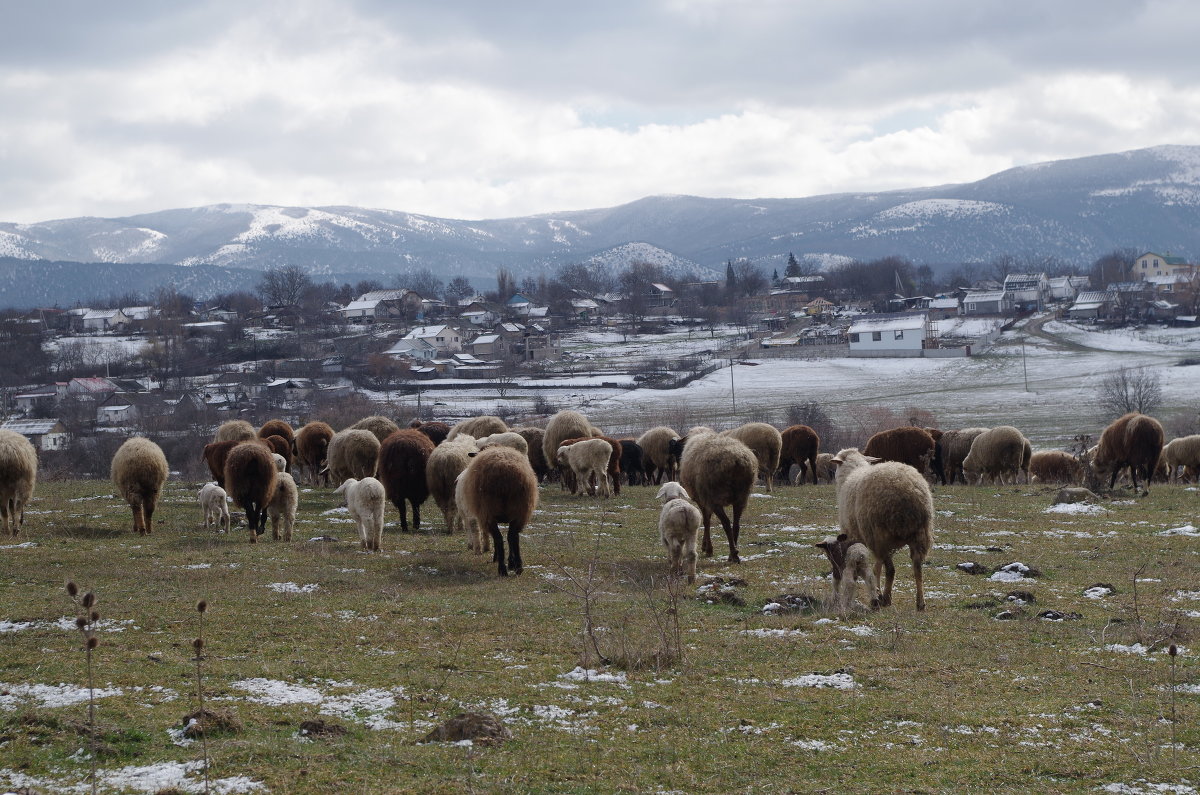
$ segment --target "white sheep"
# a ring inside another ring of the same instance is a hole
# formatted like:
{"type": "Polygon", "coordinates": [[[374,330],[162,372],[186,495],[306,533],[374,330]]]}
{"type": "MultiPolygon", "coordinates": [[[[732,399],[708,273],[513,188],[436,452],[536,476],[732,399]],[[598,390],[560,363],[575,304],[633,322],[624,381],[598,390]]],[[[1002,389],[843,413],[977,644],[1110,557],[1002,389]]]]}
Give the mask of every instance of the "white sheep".
{"type": "Polygon", "coordinates": [[[872,570],[869,550],[864,544],[851,541],[846,533],[835,536],[829,536],[814,546],[824,551],[831,565],[833,580],[832,604],[837,613],[844,614],[853,607],[857,589],[857,580],[862,579],[869,595],[869,602],[872,608],[879,607],[878,581],[872,570]]]}
{"type": "Polygon", "coordinates": [[[287,464],[285,457],[278,453],[272,453],[274,463],[278,472],[282,473],[286,472],[287,464]]]}
{"type": "Polygon", "coordinates": [[[489,532],[484,532],[469,509],[467,495],[465,489],[465,468],[456,476],[453,496],[457,526],[462,528],[467,534],[468,549],[477,554],[481,554],[490,550],[491,538],[489,532]]]}
{"type": "Polygon", "coordinates": [[[520,434],[510,431],[500,433],[496,433],[476,439],[476,448],[480,451],[489,447],[505,446],[516,450],[528,456],[529,449],[527,440],[520,434]]]}
{"type": "Polygon", "coordinates": [[[574,444],[558,448],[556,460],[560,467],[568,467],[573,474],[577,483],[583,485],[589,494],[594,496],[593,481],[603,497],[611,496],[611,491],[607,473],[609,461],[614,449],[607,441],[597,438],[591,438],[574,444]]]}
{"type": "Polygon", "coordinates": [[[658,524],[661,540],[667,551],[671,576],[678,576],[686,571],[688,583],[694,583],[696,572],[698,535],[702,519],[700,511],[690,500],[688,493],[678,482],[671,481],[661,485],[656,498],[663,501],[658,524]]]}
{"type": "Polygon", "coordinates": [[[458,510],[455,493],[457,480],[470,462],[470,454],[476,451],[475,438],[467,434],[459,434],[452,440],[444,441],[433,450],[426,464],[426,478],[428,491],[443,514],[447,533],[451,533],[463,529],[463,517],[458,510]]]}
{"type": "Polygon", "coordinates": [[[892,558],[896,550],[908,546],[913,565],[917,610],[924,610],[922,565],[932,546],[933,502],[929,486],[923,475],[911,466],[898,462],[875,463],[878,459],[868,458],[853,447],[839,452],[833,460],[837,466],[836,484],[840,527],[852,541],[863,543],[875,557],[875,578],[879,578],[881,568],[886,570],[886,581],[878,604],[882,607],[890,605],[895,568],[892,558]]]}
{"type": "Polygon", "coordinates": [[[0,517],[3,521],[3,529],[0,534],[17,536],[23,522],[24,510],[32,496],[36,482],[38,464],[37,451],[24,435],[10,430],[0,430],[0,517]]]}
{"type": "Polygon", "coordinates": [[[281,471],[277,477],[277,484],[275,493],[267,507],[268,513],[272,523],[272,540],[280,540],[280,525],[281,519],[283,526],[283,540],[290,542],[292,539],[298,504],[298,489],[291,474],[281,471]]]}
{"type": "Polygon", "coordinates": [[[347,479],[334,491],[344,495],[350,513],[357,523],[361,545],[365,549],[375,551],[380,549],[383,531],[386,496],[382,482],[372,477],[367,477],[360,480],[352,478],[347,479]]]}
{"type": "Polygon", "coordinates": [[[1162,458],[1168,470],[1169,481],[1173,482],[1182,479],[1178,467],[1185,467],[1184,471],[1200,469],[1200,435],[1190,435],[1173,439],[1164,446],[1162,452],[1162,458]]]}
{"type": "Polygon", "coordinates": [[[214,525],[219,532],[229,532],[231,528],[227,494],[224,489],[219,486],[214,482],[204,484],[197,497],[204,513],[204,525],[206,529],[214,525]]]}

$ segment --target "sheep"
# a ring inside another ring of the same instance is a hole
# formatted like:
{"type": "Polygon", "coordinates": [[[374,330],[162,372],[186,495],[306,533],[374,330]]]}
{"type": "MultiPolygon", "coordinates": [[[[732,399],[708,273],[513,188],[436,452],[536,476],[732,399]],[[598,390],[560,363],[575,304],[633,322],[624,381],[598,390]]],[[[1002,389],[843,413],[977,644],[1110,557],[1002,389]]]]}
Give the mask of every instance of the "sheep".
{"type": "Polygon", "coordinates": [[[836,475],[836,464],[833,462],[834,454],[830,453],[818,453],[815,460],[814,481],[814,485],[823,479],[832,484],[836,475]]]}
{"type": "MultiPolygon", "coordinates": [[[[758,471],[763,476],[766,491],[771,493],[773,477],[779,466],[781,457],[782,439],[780,431],[773,426],[763,422],[751,422],[723,432],[723,435],[742,441],[754,453],[758,463],[758,471]]],[[[695,431],[689,431],[689,438],[695,435],[695,431]]]]}
{"type": "Polygon", "coordinates": [[[683,434],[682,439],[709,433],[716,433],[715,429],[709,426],[703,425],[698,425],[690,428],[683,434]]]}
{"type": "MultiPolygon", "coordinates": [[[[605,469],[608,481],[612,488],[613,493],[620,495],[621,455],[621,443],[609,437],[596,437],[590,436],[562,441],[559,450],[583,441],[589,441],[599,438],[606,442],[610,445],[611,452],[605,469]]],[[[563,487],[569,490],[572,494],[576,493],[579,484],[575,473],[569,465],[562,468],[561,478],[563,487]]],[[[585,485],[590,494],[596,486],[594,479],[588,481],[585,485]]]]}
{"type": "Polygon", "coordinates": [[[538,501],[538,484],[527,457],[510,448],[492,447],[478,453],[464,472],[462,486],[467,514],[474,519],[481,532],[486,528],[493,543],[493,561],[497,563],[499,576],[507,576],[510,570],[519,575],[524,570],[520,549],[520,533],[532,516],[538,501]],[[499,529],[499,523],[506,523],[509,549],[506,564],[504,542],[499,529]]]}
{"type": "Polygon", "coordinates": [[[482,437],[476,440],[477,449],[480,450],[494,446],[505,446],[518,451],[528,456],[528,443],[523,436],[511,431],[498,433],[482,437]]]}
{"type": "Polygon", "coordinates": [[[455,488],[458,477],[466,468],[471,461],[470,453],[476,452],[475,441],[470,435],[460,434],[453,440],[439,445],[430,453],[426,466],[426,477],[427,489],[445,518],[446,533],[451,533],[462,527],[462,518],[459,514],[455,494],[455,488]]]}
{"type": "Polygon", "coordinates": [[[219,426],[214,435],[213,442],[232,441],[248,441],[258,437],[253,425],[244,420],[230,420],[219,426]]]}
{"type": "Polygon", "coordinates": [[[372,476],[361,479],[347,478],[334,492],[344,496],[350,513],[357,525],[361,546],[368,551],[379,551],[381,547],[386,501],[386,494],[383,484],[372,476]]]}
{"type": "Polygon", "coordinates": [[[847,448],[839,452],[833,459],[838,468],[835,480],[837,493],[839,525],[850,541],[864,544],[875,557],[874,575],[878,581],[881,569],[886,569],[885,585],[878,603],[882,608],[890,605],[895,572],[893,554],[902,547],[908,546],[913,566],[917,611],[925,609],[922,565],[932,546],[934,508],[931,489],[923,475],[913,467],[899,462],[876,463],[855,448],[847,448]]]}
{"type": "Polygon", "coordinates": [[[268,444],[273,452],[281,456],[284,460],[284,468],[280,471],[290,471],[293,460],[293,443],[288,439],[276,433],[266,437],[259,437],[268,444]]]}
{"type": "Polygon", "coordinates": [[[153,442],[143,437],[132,437],[124,442],[114,455],[111,464],[111,479],[116,487],[117,495],[125,499],[132,509],[133,529],[140,534],[150,534],[153,530],[152,520],[159,496],[169,474],[168,464],[161,448],[153,442]]]}
{"type": "Polygon", "coordinates": [[[325,466],[328,446],[334,434],[332,427],[323,421],[314,421],[306,424],[296,433],[296,454],[302,474],[307,472],[309,481],[313,486],[327,481],[327,473],[322,472],[325,466]]]}
{"type": "Polygon", "coordinates": [[[295,440],[295,433],[290,424],[283,420],[277,419],[267,420],[260,428],[257,434],[258,438],[267,439],[271,436],[278,436],[284,439],[290,447],[294,446],[295,440]]]}
{"type": "Polygon", "coordinates": [[[203,450],[203,458],[207,465],[214,480],[218,486],[224,486],[224,471],[225,461],[230,450],[237,445],[243,443],[242,441],[226,440],[226,441],[207,443],[203,450]]]}
{"type": "Polygon", "coordinates": [[[458,523],[467,533],[467,539],[468,549],[478,554],[482,554],[490,549],[491,534],[484,533],[469,510],[467,496],[465,490],[465,468],[457,477],[454,486],[454,498],[455,510],[458,523]]]}
{"type": "Polygon", "coordinates": [[[934,441],[934,449],[930,464],[931,475],[934,482],[940,480],[942,485],[946,485],[946,479],[942,447],[939,443],[944,433],[942,430],[930,427],[925,427],[924,430],[929,433],[934,441]]]}
{"type": "Polygon", "coordinates": [[[664,478],[668,481],[677,479],[679,460],[670,453],[670,441],[680,439],[679,434],[669,427],[659,426],[647,430],[636,441],[642,449],[649,479],[657,486],[664,478]]]}
{"type": "Polygon", "coordinates": [[[30,501],[35,488],[38,465],[37,451],[25,436],[12,430],[0,430],[0,517],[3,521],[4,535],[17,536],[23,523],[25,505],[30,501]]]}
{"type": "Polygon", "coordinates": [[[257,542],[257,536],[265,532],[267,510],[277,488],[278,474],[270,454],[264,446],[252,443],[241,443],[230,451],[225,463],[225,481],[229,495],[245,511],[252,544],[257,542]]]}
{"type": "Polygon", "coordinates": [[[402,532],[408,532],[405,502],[411,504],[414,533],[420,529],[420,506],[427,498],[429,494],[426,476],[426,464],[435,447],[429,437],[415,429],[403,429],[391,434],[378,449],[377,477],[383,484],[388,498],[399,511],[402,532]]]}
{"type": "Polygon", "coordinates": [[[970,451],[971,445],[976,437],[989,429],[980,427],[971,427],[958,430],[944,431],[937,443],[939,448],[943,466],[943,485],[953,484],[956,479],[966,483],[966,478],[962,468],[962,463],[970,451]]]}
{"type": "Polygon", "coordinates": [[[1063,487],[1056,495],[1054,504],[1072,504],[1089,501],[1098,502],[1100,498],[1089,489],[1081,487],[1063,487]]]}
{"type": "Polygon", "coordinates": [[[513,428],[513,432],[522,436],[526,441],[528,449],[528,457],[539,483],[545,480],[550,471],[550,468],[543,449],[544,435],[543,429],[534,427],[513,428]]]}
{"type": "Polygon", "coordinates": [[[394,421],[379,415],[374,415],[359,420],[351,426],[350,429],[357,430],[365,430],[371,432],[381,444],[388,436],[400,429],[394,421]]]}
{"type": "Polygon", "coordinates": [[[379,439],[369,430],[351,428],[338,432],[331,438],[327,447],[326,469],[334,482],[342,482],[350,478],[361,479],[374,476],[376,471],[376,463],[380,447],[379,439]]]}
{"type": "MultiPolygon", "coordinates": [[[[591,437],[591,426],[586,417],[581,413],[567,410],[558,412],[550,418],[543,435],[543,454],[548,464],[553,461],[557,467],[559,446],[565,441],[571,439],[587,438],[591,437]]],[[[560,472],[564,477],[564,485],[566,484],[567,470],[560,468],[560,472]]]]}
{"type": "Polygon", "coordinates": [[[204,514],[204,525],[206,529],[214,525],[220,532],[227,532],[231,531],[230,518],[226,491],[215,483],[207,483],[199,490],[198,499],[204,514]]]}
{"type": "Polygon", "coordinates": [[[271,453],[271,456],[277,471],[281,473],[286,472],[287,468],[287,463],[285,458],[281,455],[277,453],[271,453]]]}
{"type": "MultiPolygon", "coordinates": [[[[565,471],[569,470],[575,483],[580,485],[593,497],[598,489],[601,496],[607,497],[611,495],[607,473],[609,461],[614,452],[610,443],[603,439],[590,437],[576,441],[572,444],[565,444],[559,448],[556,458],[557,465],[565,471]]],[[[576,489],[572,487],[571,492],[575,493],[576,489]]]]}
{"type": "Polygon", "coordinates": [[[1019,430],[1012,426],[1001,425],[990,429],[976,436],[966,457],[962,462],[962,468],[968,482],[973,478],[977,484],[982,484],[985,477],[990,477],[994,483],[997,479],[1002,486],[1010,475],[1014,484],[1018,482],[1020,472],[1027,466],[1025,454],[1028,441],[1019,430]]]}
{"type": "Polygon", "coordinates": [[[448,433],[446,440],[453,440],[457,435],[465,433],[478,439],[492,434],[503,433],[509,430],[507,424],[498,417],[490,415],[483,415],[470,418],[460,422],[453,426],[448,433]]]}
{"type": "Polygon", "coordinates": [[[436,421],[423,422],[418,419],[413,419],[410,424],[410,428],[416,429],[427,435],[436,447],[446,440],[451,428],[447,423],[436,421]]]}
{"type": "Polygon", "coordinates": [[[1047,483],[1052,483],[1064,485],[1076,485],[1082,483],[1083,477],[1083,466],[1076,457],[1064,451],[1058,450],[1033,451],[1028,466],[1030,482],[1047,483]]]}
{"type": "Polygon", "coordinates": [[[1168,471],[1168,479],[1173,482],[1182,477],[1179,472],[1179,467],[1194,469],[1200,467],[1200,435],[1191,435],[1175,438],[1165,445],[1162,452],[1162,457],[1168,471]]]}
{"type": "Polygon", "coordinates": [[[686,571],[688,584],[695,583],[697,556],[696,546],[699,529],[702,519],[699,509],[690,501],[688,493],[678,482],[670,481],[661,486],[656,497],[663,502],[658,523],[660,538],[667,551],[670,575],[679,576],[686,571]]]}
{"type": "Polygon", "coordinates": [[[912,426],[906,426],[879,432],[870,437],[862,452],[865,456],[878,458],[882,460],[904,463],[915,468],[918,472],[925,473],[934,455],[935,442],[930,434],[923,428],[912,426]]]}
{"type": "Polygon", "coordinates": [[[1132,411],[1115,420],[1103,431],[1094,457],[1091,461],[1093,470],[1098,478],[1110,473],[1110,491],[1114,486],[1121,468],[1128,467],[1135,491],[1138,490],[1138,471],[1142,471],[1148,486],[1162,450],[1164,436],[1162,426],[1155,418],[1132,411]]]}
{"type": "Polygon", "coordinates": [[[642,449],[634,439],[622,439],[618,441],[621,449],[619,465],[621,471],[626,474],[628,485],[632,486],[641,485],[646,479],[644,468],[644,458],[642,449]]]}
{"type": "Polygon", "coordinates": [[[862,579],[869,595],[869,601],[872,608],[877,608],[879,604],[878,582],[870,564],[870,553],[866,546],[859,542],[852,542],[846,533],[840,533],[835,537],[830,535],[814,546],[823,550],[831,565],[833,580],[832,604],[837,612],[844,614],[853,606],[857,587],[857,580],[862,579]]]}
{"type": "Polygon", "coordinates": [[[286,472],[279,472],[277,476],[277,484],[275,492],[267,507],[267,512],[272,522],[272,538],[276,541],[280,540],[280,524],[282,519],[283,529],[282,538],[289,543],[292,539],[298,504],[298,490],[295,482],[291,475],[286,472]]]}
{"type": "Polygon", "coordinates": [[[797,484],[802,485],[806,478],[806,467],[811,470],[814,485],[818,483],[817,468],[817,458],[820,445],[820,438],[816,431],[806,425],[798,424],[789,426],[781,432],[781,446],[778,471],[780,476],[787,479],[793,464],[799,465],[799,472],[796,479],[797,484]]]}
{"type": "Polygon", "coordinates": [[[689,440],[682,457],[679,469],[679,481],[700,509],[704,524],[703,552],[707,556],[714,555],[710,532],[711,518],[714,512],[723,526],[729,545],[729,563],[740,563],[737,545],[740,533],[740,521],[758,474],[757,460],[752,451],[737,439],[716,434],[703,434],[689,440]],[[732,505],[732,523],[724,509],[725,505],[732,505]]]}

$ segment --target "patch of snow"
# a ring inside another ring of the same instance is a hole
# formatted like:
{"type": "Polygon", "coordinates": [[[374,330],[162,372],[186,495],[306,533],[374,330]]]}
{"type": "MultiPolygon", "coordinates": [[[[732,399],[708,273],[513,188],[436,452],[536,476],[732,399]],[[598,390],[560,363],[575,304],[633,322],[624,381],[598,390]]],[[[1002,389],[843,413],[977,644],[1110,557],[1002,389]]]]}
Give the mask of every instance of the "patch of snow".
{"type": "Polygon", "coordinates": [[[271,590],[282,593],[312,593],[320,589],[320,585],[315,583],[311,584],[299,585],[296,582],[290,582],[271,583],[266,586],[271,590]]]}
{"type": "Polygon", "coordinates": [[[1158,535],[1163,536],[1177,536],[1200,537],[1200,533],[1194,525],[1187,524],[1182,526],[1161,531],[1158,535]]]}
{"type": "Polygon", "coordinates": [[[558,678],[563,680],[614,683],[622,684],[626,682],[626,674],[623,672],[616,672],[612,673],[599,671],[594,669],[585,669],[580,666],[567,673],[560,674],[558,678]]]}
{"type": "MultiPolygon", "coordinates": [[[[89,701],[89,688],[62,683],[57,685],[17,683],[0,683],[0,709],[13,710],[24,702],[35,702],[37,706],[44,708],[54,708],[68,706],[89,701]]],[[[124,691],[120,687],[95,688],[94,697],[101,698],[123,695],[124,691]]]]}
{"type": "Polygon", "coordinates": [[[840,689],[844,690],[858,688],[857,684],[849,674],[841,673],[836,673],[831,675],[809,674],[780,681],[781,685],[787,687],[807,687],[840,689]]]}
{"type": "Polygon", "coordinates": [[[1079,503],[1065,503],[1053,505],[1045,509],[1044,513],[1070,514],[1073,515],[1097,515],[1107,513],[1107,509],[1102,506],[1081,502],[1079,503]]]}

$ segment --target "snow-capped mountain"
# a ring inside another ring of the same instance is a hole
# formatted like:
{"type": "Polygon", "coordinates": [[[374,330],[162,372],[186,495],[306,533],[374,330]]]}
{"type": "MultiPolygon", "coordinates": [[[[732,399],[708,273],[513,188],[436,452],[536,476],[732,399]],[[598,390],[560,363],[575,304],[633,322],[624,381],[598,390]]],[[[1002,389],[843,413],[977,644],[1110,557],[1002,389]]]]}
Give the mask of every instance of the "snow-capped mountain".
{"type": "MultiPolygon", "coordinates": [[[[650,197],[616,207],[515,218],[472,221],[444,219],[384,209],[226,205],[170,210],[123,218],[76,218],[29,224],[0,223],[0,259],[162,264],[255,270],[295,263],[318,275],[385,275],[426,266],[440,274],[490,279],[501,266],[520,276],[572,262],[600,262],[616,269],[636,259],[662,263],[670,273],[721,274],[726,260],[745,256],[769,269],[780,265],[789,254],[825,263],[897,255],[933,265],[988,260],[1001,255],[1049,255],[1084,264],[1120,246],[1165,251],[1187,256],[1200,255],[1200,146],[1168,146],[1014,168],[973,183],[877,193],[842,194],[794,199],[735,200],[679,196],[650,197]]],[[[4,272],[0,269],[0,303],[14,303],[4,287],[4,272]]]]}

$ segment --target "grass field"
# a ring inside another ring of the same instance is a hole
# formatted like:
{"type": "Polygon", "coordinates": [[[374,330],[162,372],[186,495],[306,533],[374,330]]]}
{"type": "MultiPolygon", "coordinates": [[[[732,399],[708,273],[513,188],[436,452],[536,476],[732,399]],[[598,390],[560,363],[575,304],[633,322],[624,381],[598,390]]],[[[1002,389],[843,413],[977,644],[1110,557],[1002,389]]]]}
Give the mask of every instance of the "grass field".
{"type": "Polygon", "coordinates": [[[753,499],[743,528],[741,566],[723,564],[724,537],[716,533],[717,558],[702,561],[699,583],[667,587],[651,488],[632,488],[607,501],[566,496],[550,485],[524,541],[525,574],[500,581],[488,560],[468,553],[463,536],[447,536],[431,502],[421,534],[386,530],[382,554],[360,552],[348,517],[326,489],[303,493],[296,541],[248,543],[244,529],[226,537],[202,529],[194,484],[172,483],[153,536],[131,535],[129,512],[104,481],[41,483],[20,537],[0,543],[0,788],[86,793],[89,768],[85,658],[64,581],[96,592],[102,619],[95,659],[101,791],[203,792],[202,745],[181,737],[182,717],[196,709],[197,600],[207,600],[203,678],[207,706],[236,720],[236,729],[208,738],[213,792],[351,792],[1196,792],[1200,785],[1200,677],[1195,630],[1200,613],[1200,495],[1193,488],[1158,486],[1148,498],[1107,503],[1096,513],[1048,513],[1049,491],[1036,487],[936,488],[936,545],[926,574],[927,612],[915,612],[907,557],[899,555],[895,608],[840,619],[817,610],[766,614],[763,606],[780,594],[825,596],[827,565],[813,546],[836,521],[832,486],[781,487],[753,499]],[[434,725],[465,710],[484,710],[504,719],[512,737],[499,745],[416,744],[434,725]],[[956,566],[969,561],[994,569],[1018,561],[1035,570],[1013,582],[965,573],[956,566]],[[300,723],[318,718],[335,727],[329,734],[302,735],[300,723]],[[1180,646],[1173,670],[1166,648],[1180,646]],[[716,576],[728,582],[698,592],[716,576]]]}

